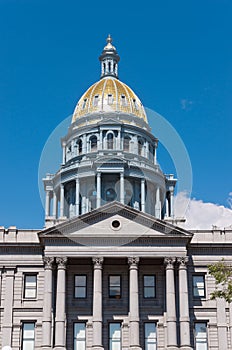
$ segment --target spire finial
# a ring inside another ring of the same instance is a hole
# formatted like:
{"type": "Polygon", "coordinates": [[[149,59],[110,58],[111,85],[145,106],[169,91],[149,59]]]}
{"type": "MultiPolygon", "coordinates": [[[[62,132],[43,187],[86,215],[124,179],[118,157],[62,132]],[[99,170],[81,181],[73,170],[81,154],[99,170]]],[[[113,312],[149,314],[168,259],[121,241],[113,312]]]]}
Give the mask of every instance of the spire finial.
{"type": "Polygon", "coordinates": [[[107,43],[112,43],[112,38],[110,34],[108,34],[108,36],[106,40],[107,43]]]}
{"type": "Polygon", "coordinates": [[[108,34],[108,36],[106,40],[107,44],[104,48],[101,55],[99,58],[101,62],[101,76],[102,78],[106,76],[112,76],[118,78],[118,62],[120,58],[115,47],[112,44],[112,38],[110,34],[108,34]]]}

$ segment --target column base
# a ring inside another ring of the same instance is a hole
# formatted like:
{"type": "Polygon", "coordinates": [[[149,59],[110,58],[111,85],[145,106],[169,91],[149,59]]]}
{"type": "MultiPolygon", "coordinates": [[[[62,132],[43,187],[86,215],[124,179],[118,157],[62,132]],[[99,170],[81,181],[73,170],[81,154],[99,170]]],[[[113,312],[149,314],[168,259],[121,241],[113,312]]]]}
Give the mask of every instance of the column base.
{"type": "Polygon", "coordinates": [[[104,347],[100,346],[92,346],[92,349],[95,350],[104,350],[104,347]]]}
{"type": "Polygon", "coordinates": [[[141,350],[143,349],[139,346],[130,346],[130,348],[128,349],[133,350],[141,350]]]}
{"type": "Polygon", "coordinates": [[[172,346],[167,346],[166,350],[178,350],[179,348],[180,347],[174,346],[170,345],[172,346]]]}
{"type": "Polygon", "coordinates": [[[184,350],[193,350],[193,348],[192,347],[187,345],[184,345],[179,347],[181,348],[179,349],[184,350]]]}
{"type": "Polygon", "coordinates": [[[66,350],[66,347],[64,346],[56,346],[55,345],[54,350],[66,350]]]}

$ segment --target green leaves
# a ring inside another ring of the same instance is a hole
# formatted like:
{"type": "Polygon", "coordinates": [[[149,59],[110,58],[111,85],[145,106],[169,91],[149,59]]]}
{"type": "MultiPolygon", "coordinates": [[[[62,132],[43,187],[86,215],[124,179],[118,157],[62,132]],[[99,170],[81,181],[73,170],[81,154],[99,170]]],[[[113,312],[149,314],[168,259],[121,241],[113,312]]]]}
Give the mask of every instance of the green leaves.
{"type": "Polygon", "coordinates": [[[232,303],[232,266],[228,265],[222,258],[222,260],[214,264],[208,266],[209,272],[215,279],[216,287],[215,291],[211,293],[211,299],[221,298],[225,299],[228,303],[232,303]]]}

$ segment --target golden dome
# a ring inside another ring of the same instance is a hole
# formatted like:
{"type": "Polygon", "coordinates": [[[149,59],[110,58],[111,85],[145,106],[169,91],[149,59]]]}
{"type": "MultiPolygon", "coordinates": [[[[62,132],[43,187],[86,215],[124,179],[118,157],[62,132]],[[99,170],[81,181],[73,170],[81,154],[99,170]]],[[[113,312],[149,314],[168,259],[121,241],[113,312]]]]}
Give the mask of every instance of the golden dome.
{"type": "Polygon", "coordinates": [[[145,111],[143,106],[140,100],[132,90],[132,89],[125,84],[114,77],[109,76],[105,76],[99,81],[92,85],[83,95],[78,102],[73,114],[72,123],[84,116],[95,113],[102,113],[117,112],[125,114],[131,114],[137,117],[143,119],[147,123],[147,119],[145,111]]]}

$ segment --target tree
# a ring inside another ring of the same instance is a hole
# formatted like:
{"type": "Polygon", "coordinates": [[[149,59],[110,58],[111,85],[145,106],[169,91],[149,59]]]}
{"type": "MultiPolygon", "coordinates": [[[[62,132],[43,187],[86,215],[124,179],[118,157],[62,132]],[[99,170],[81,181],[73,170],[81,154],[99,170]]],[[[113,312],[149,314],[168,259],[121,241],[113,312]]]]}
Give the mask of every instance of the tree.
{"type": "Polygon", "coordinates": [[[225,299],[228,303],[232,303],[232,266],[228,264],[222,258],[222,260],[214,264],[208,266],[209,272],[215,279],[216,285],[216,289],[211,294],[211,299],[221,298],[225,299]]]}

